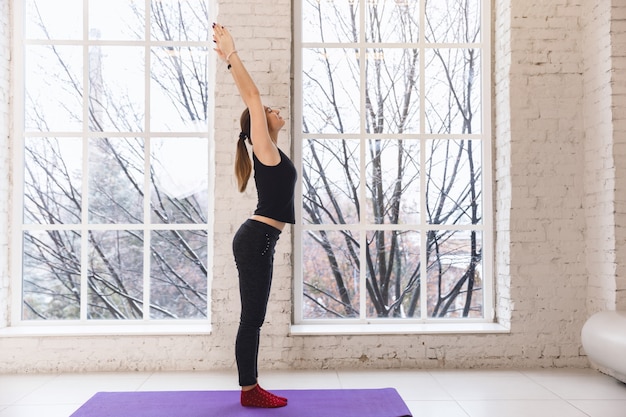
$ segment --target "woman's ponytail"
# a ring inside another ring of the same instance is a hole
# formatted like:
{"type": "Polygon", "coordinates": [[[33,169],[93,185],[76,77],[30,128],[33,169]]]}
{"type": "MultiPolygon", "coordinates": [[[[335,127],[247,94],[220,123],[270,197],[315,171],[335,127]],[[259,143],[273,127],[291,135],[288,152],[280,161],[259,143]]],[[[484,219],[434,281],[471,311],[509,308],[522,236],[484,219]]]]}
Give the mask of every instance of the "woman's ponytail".
{"type": "Polygon", "coordinates": [[[235,174],[237,178],[239,191],[243,193],[246,189],[252,170],[252,165],[245,141],[248,140],[251,145],[250,130],[250,117],[249,110],[246,108],[243,112],[240,119],[241,129],[237,143],[235,159],[235,174]]]}

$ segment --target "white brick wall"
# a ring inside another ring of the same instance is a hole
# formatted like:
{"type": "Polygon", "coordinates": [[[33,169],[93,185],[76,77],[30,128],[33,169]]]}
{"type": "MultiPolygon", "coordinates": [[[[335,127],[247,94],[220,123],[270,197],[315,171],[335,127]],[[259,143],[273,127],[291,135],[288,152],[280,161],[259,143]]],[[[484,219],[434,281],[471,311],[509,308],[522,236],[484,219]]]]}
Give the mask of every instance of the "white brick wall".
{"type": "Polygon", "coordinates": [[[586,249],[587,269],[589,276],[587,305],[590,313],[610,308],[615,305],[615,239],[614,194],[615,180],[612,150],[613,136],[611,102],[611,40],[610,31],[611,11],[610,2],[589,2],[585,7],[586,24],[584,50],[585,87],[584,116],[586,137],[585,144],[585,200],[587,231],[586,236],[586,249]]]}
{"type": "MultiPolygon", "coordinates": [[[[613,91],[602,90],[607,83],[606,53],[624,68],[624,48],[616,43],[624,37],[616,32],[624,20],[624,9],[613,8],[615,34],[611,38],[604,22],[606,9],[581,6],[582,0],[494,0],[494,117],[496,184],[496,249],[497,313],[502,323],[512,327],[509,335],[427,335],[290,337],[292,261],[290,229],[284,232],[277,248],[275,281],[261,348],[261,368],[421,367],[497,367],[588,366],[581,352],[579,332],[587,316],[587,270],[595,269],[588,298],[608,303],[615,257],[601,233],[612,235],[618,249],[625,251],[623,233],[615,224],[625,224],[624,200],[611,199],[598,185],[624,190],[624,162],[614,171],[615,185],[607,185],[605,169],[613,167],[612,156],[624,155],[624,143],[612,143],[611,134],[626,131],[623,119],[611,122],[603,110],[623,113],[626,90],[624,75],[613,74],[613,91]],[[615,206],[615,219],[607,222],[603,216],[615,206]]],[[[232,168],[241,102],[229,74],[220,62],[217,67],[216,119],[216,202],[214,277],[212,288],[213,334],[206,336],[0,338],[0,371],[160,370],[234,368],[233,347],[239,312],[237,280],[230,247],[234,231],[254,208],[254,189],[241,196],[236,190],[232,168]]],[[[240,53],[269,104],[289,111],[290,96],[291,1],[219,0],[219,20],[234,33],[240,53]]],[[[0,115],[6,106],[6,81],[1,88],[0,115]]],[[[281,146],[289,148],[289,127],[280,139],[281,146]]],[[[625,282],[618,282],[618,289],[626,288],[625,282]]],[[[0,255],[0,260],[6,259],[6,248],[0,255]]]]}
{"type": "Polygon", "coordinates": [[[583,175],[580,168],[583,164],[582,87],[580,6],[568,0],[528,1],[511,1],[511,62],[509,75],[510,115],[509,165],[503,167],[510,172],[510,195],[503,194],[497,198],[510,198],[509,248],[497,248],[508,256],[511,298],[514,304],[511,321],[514,344],[521,344],[522,352],[531,362],[578,363],[579,332],[585,317],[586,277],[584,266],[584,215],[581,204],[583,175]],[[537,339],[531,344],[532,334],[537,339]]]}
{"type": "Polygon", "coordinates": [[[584,51],[585,67],[585,121],[586,139],[585,144],[586,166],[585,199],[587,236],[586,243],[587,268],[589,275],[588,296],[587,301],[589,314],[606,309],[626,309],[626,266],[620,261],[626,257],[626,232],[623,226],[626,216],[626,154],[625,148],[626,102],[626,78],[624,74],[626,66],[626,5],[615,2],[601,2],[597,4],[590,3],[585,6],[586,27],[584,51]]]}
{"type": "Polygon", "coordinates": [[[8,1],[0,0],[0,328],[8,324],[8,296],[9,274],[8,267],[9,215],[9,157],[10,153],[9,138],[9,132],[10,120],[9,116],[10,86],[9,82],[10,68],[10,15],[8,1]]]}
{"type": "Polygon", "coordinates": [[[493,102],[493,107],[495,170],[494,200],[496,233],[495,238],[496,245],[495,284],[497,289],[496,306],[496,314],[501,323],[510,328],[511,324],[511,309],[512,305],[510,283],[511,266],[510,262],[511,226],[511,191],[512,187],[511,154],[511,87],[512,80],[511,73],[512,64],[511,59],[511,6],[509,2],[494,2],[494,54],[494,67],[493,80],[495,87],[495,98],[493,102]]]}
{"type": "Polygon", "coordinates": [[[624,260],[626,256],[626,4],[622,1],[614,0],[612,10],[611,35],[613,71],[611,80],[613,100],[612,106],[613,122],[613,132],[614,144],[613,148],[615,165],[615,214],[616,246],[615,250],[617,262],[616,273],[616,309],[626,310],[626,264],[624,260]]]}
{"type": "MultiPolygon", "coordinates": [[[[220,156],[216,169],[217,176],[215,194],[223,197],[215,201],[215,240],[216,265],[213,287],[218,288],[219,293],[214,292],[212,308],[214,336],[223,346],[223,354],[229,365],[233,363],[234,343],[239,316],[239,299],[237,273],[233,260],[231,243],[233,235],[243,221],[250,216],[256,205],[256,192],[252,179],[248,185],[248,190],[242,195],[237,191],[233,171],[234,152],[239,130],[239,117],[245,107],[224,64],[220,61],[217,66],[216,105],[215,117],[216,123],[216,152],[220,156]]],[[[289,91],[290,83],[291,3],[285,0],[273,2],[241,1],[220,2],[219,19],[234,35],[239,55],[258,86],[266,104],[283,110],[287,123],[279,139],[279,146],[288,153],[290,149],[288,110],[290,103],[289,91]]],[[[272,347],[271,343],[277,340],[286,340],[290,315],[291,285],[291,242],[290,229],[288,226],[281,236],[276,252],[274,280],[266,324],[263,329],[263,355],[279,354],[289,345],[272,347]]]]}

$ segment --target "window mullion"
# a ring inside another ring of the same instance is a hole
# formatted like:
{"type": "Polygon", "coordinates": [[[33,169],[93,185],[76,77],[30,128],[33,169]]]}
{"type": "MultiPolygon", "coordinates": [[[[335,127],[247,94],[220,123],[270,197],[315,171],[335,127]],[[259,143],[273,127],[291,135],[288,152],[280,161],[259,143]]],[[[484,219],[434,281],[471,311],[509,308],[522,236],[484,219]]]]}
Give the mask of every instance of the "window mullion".
{"type": "MultiPolygon", "coordinates": [[[[13,163],[13,183],[12,187],[13,205],[11,212],[15,223],[17,232],[13,232],[10,241],[13,245],[10,256],[13,266],[13,275],[10,281],[12,285],[10,293],[12,306],[9,319],[11,324],[21,321],[23,317],[23,308],[22,295],[24,290],[22,253],[24,249],[24,212],[23,208],[24,195],[21,187],[15,185],[24,183],[24,167],[16,168],[17,163],[13,163]]],[[[25,78],[24,64],[25,60],[26,44],[24,23],[25,9],[23,2],[14,2],[12,6],[14,8],[13,21],[15,32],[12,44],[15,52],[21,51],[13,55],[10,68],[14,84],[23,88],[16,88],[12,96],[13,114],[17,114],[16,109],[23,109],[25,101],[25,91],[23,87],[25,78]]],[[[25,156],[24,116],[14,118],[15,145],[12,150],[13,161],[23,161],[25,156]]]]}
{"type": "MultiPolygon", "coordinates": [[[[303,190],[303,178],[302,180],[303,164],[302,151],[304,140],[302,118],[303,111],[302,88],[302,71],[296,70],[293,74],[295,94],[291,97],[291,101],[293,108],[294,123],[292,129],[294,138],[293,143],[294,159],[293,161],[296,166],[299,173],[297,180],[295,198],[295,211],[296,219],[303,219],[303,201],[302,192],[297,192],[303,190]]],[[[292,303],[294,322],[299,324],[303,319],[304,298],[302,242],[305,234],[304,226],[302,222],[296,221],[293,231],[294,235],[294,263],[293,298],[292,303]]],[[[299,69],[303,68],[303,54],[302,29],[301,25],[294,24],[293,38],[294,42],[294,67],[299,69]]],[[[294,7],[294,16],[298,17],[302,16],[302,6],[301,2],[295,2],[294,7]]]]}
{"type": "Polygon", "coordinates": [[[144,83],[145,117],[144,122],[145,126],[144,149],[144,182],[143,186],[144,190],[144,225],[143,232],[144,236],[143,245],[143,303],[142,307],[143,316],[143,320],[149,320],[150,316],[150,300],[151,286],[150,273],[152,228],[150,200],[151,196],[150,176],[151,158],[151,130],[150,85],[151,55],[150,40],[151,36],[150,11],[150,0],[145,0],[145,23],[144,46],[145,50],[144,57],[144,83]]]}
{"type": "Polygon", "coordinates": [[[83,145],[82,150],[82,164],[83,180],[81,185],[82,189],[81,208],[81,252],[80,295],[80,320],[88,320],[88,301],[89,297],[88,278],[88,269],[89,261],[88,256],[89,250],[89,218],[88,214],[89,202],[89,180],[90,176],[89,169],[89,111],[90,95],[89,74],[90,70],[89,61],[89,0],[83,0],[83,33],[82,38],[83,60],[83,117],[82,126],[83,134],[82,141],[83,145]]]}
{"type": "Polygon", "coordinates": [[[482,225],[483,269],[483,292],[484,318],[496,320],[495,306],[494,275],[494,244],[493,211],[493,170],[491,128],[492,123],[491,116],[492,101],[491,92],[492,75],[490,66],[492,61],[487,58],[486,51],[490,53],[491,37],[491,31],[483,29],[489,27],[491,16],[491,6],[490,2],[482,1],[481,6],[481,41],[480,45],[481,61],[481,91],[482,123],[481,138],[484,172],[481,178],[483,190],[482,204],[484,213],[490,214],[485,217],[482,225]]]}
{"type": "Polygon", "coordinates": [[[359,35],[359,42],[358,46],[359,52],[360,80],[360,146],[360,198],[363,204],[360,204],[360,211],[359,216],[361,225],[359,237],[360,245],[360,297],[359,302],[360,320],[367,320],[367,264],[366,259],[367,245],[366,207],[367,196],[366,191],[366,152],[367,142],[366,135],[367,129],[366,122],[366,105],[365,101],[367,85],[366,70],[367,61],[365,31],[365,17],[366,1],[363,0],[359,9],[360,30],[359,35]]]}
{"type": "Polygon", "coordinates": [[[419,65],[420,117],[420,190],[420,223],[421,227],[420,234],[420,317],[425,321],[428,317],[428,280],[427,271],[428,261],[427,256],[428,228],[426,214],[427,213],[426,200],[426,175],[425,171],[426,161],[426,141],[425,137],[426,129],[426,118],[425,109],[426,105],[425,94],[425,45],[426,41],[425,36],[425,2],[420,2],[419,23],[419,55],[418,59],[419,65]]]}

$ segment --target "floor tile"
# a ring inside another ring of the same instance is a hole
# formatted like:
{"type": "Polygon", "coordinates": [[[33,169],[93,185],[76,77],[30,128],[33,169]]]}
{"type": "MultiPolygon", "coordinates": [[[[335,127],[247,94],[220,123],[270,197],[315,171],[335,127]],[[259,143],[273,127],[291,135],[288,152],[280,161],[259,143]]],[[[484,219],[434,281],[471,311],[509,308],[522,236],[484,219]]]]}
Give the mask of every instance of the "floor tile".
{"type": "Polygon", "coordinates": [[[396,389],[400,395],[405,401],[422,400],[452,400],[452,398],[431,374],[425,371],[399,370],[383,371],[337,371],[342,388],[381,388],[392,387],[396,389]]]}
{"type": "Polygon", "coordinates": [[[571,400],[570,403],[591,417],[624,417],[626,414],[626,400],[571,400]]]}
{"type": "Polygon", "coordinates": [[[490,371],[484,372],[476,370],[447,370],[445,371],[431,371],[432,375],[449,394],[453,398],[457,400],[514,400],[518,399],[539,400],[554,400],[559,398],[546,388],[530,379],[522,373],[515,371],[490,371]]]}
{"type": "Polygon", "coordinates": [[[0,412],[0,417],[37,417],[41,416],[50,417],[68,417],[80,407],[80,404],[70,405],[51,405],[29,405],[11,406],[1,411],[0,412]]]}
{"type": "Polygon", "coordinates": [[[238,390],[237,379],[236,375],[231,371],[217,371],[213,372],[163,372],[155,373],[149,376],[139,389],[142,391],[172,391],[215,390],[238,390]]]}
{"type": "Polygon", "coordinates": [[[416,417],[442,416],[449,417],[468,417],[468,414],[461,408],[459,404],[454,401],[405,401],[412,415],[416,417]]]}
{"type": "Polygon", "coordinates": [[[328,370],[329,371],[263,371],[259,377],[259,381],[262,386],[270,390],[283,389],[341,389],[341,384],[337,372],[328,370]]]}
{"type": "Polygon", "coordinates": [[[57,375],[49,374],[34,375],[26,374],[21,375],[3,374],[0,377],[0,407],[12,404],[44,385],[45,383],[50,381],[57,377],[57,375]]]}
{"type": "MultiPolygon", "coordinates": [[[[397,390],[415,417],[626,417],[626,386],[612,378],[589,369],[546,369],[540,370],[357,370],[263,371],[259,382],[268,389],[313,389],[378,388],[391,387],[397,390]]],[[[206,372],[98,373],[47,375],[0,375],[0,417],[68,417],[95,393],[100,391],[169,390],[238,390],[236,370],[206,372]]]]}
{"type": "Polygon", "coordinates": [[[549,390],[564,399],[579,400],[587,399],[594,400],[626,400],[626,384],[623,383],[609,376],[601,374],[589,369],[579,369],[549,370],[522,371],[531,379],[549,390]]]}
{"type": "Polygon", "coordinates": [[[573,417],[588,417],[585,413],[563,400],[491,400],[489,401],[459,401],[460,406],[465,410],[470,417],[573,417]]]}
{"type": "Polygon", "coordinates": [[[47,404],[51,405],[72,404],[82,404],[99,391],[132,391],[137,390],[146,379],[148,374],[124,373],[84,373],[82,374],[62,374],[51,380],[24,397],[17,401],[16,405],[40,405],[47,404]]]}

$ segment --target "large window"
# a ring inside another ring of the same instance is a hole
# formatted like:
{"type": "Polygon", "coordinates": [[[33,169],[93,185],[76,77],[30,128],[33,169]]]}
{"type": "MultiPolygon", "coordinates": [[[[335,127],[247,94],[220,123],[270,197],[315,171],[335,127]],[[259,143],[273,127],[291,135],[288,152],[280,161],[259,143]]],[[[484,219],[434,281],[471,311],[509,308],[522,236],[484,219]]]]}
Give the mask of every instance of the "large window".
{"type": "Polygon", "coordinates": [[[111,320],[118,322],[177,319],[207,319],[211,244],[211,185],[209,120],[212,114],[209,56],[211,49],[210,0],[27,0],[14,2],[18,39],[16,50],[17,68],[24,68],[17,76],[16,115],[15,213],[17,222],[14,241],[17,276],[13,321],[24,323],[55,321],[100,322],[111,320]]]}
{"type": "Polygon", "coordinates": [[[301,164],[299,223],[296,229],[295,323],[364,323],[395,319],[404,322],[438,322],[442,320],[491,321],[493,301],[492,276],[492,226],[491,182],[489,0],[303,0],[297,9],[296,57],[295,132],[296,155],[301,164]]]}

